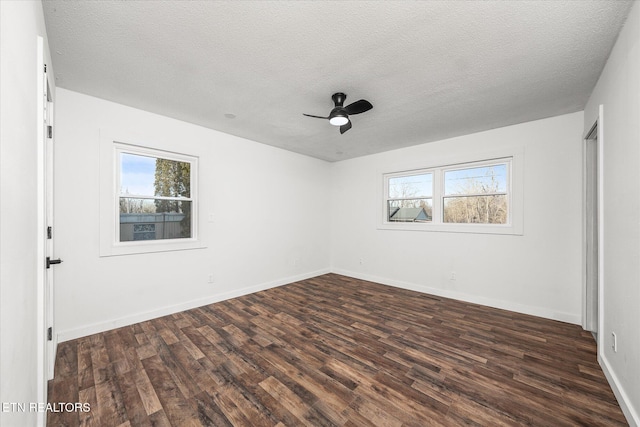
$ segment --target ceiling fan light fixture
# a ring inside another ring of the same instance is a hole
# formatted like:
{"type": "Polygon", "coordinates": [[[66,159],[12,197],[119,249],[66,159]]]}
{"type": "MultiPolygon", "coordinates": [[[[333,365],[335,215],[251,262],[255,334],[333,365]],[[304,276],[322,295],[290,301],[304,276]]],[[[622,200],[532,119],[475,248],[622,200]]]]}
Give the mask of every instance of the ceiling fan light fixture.
{"type": "Polygon", "coordinates": [[[346,94],[339,92],[333,94],[332,99],[335,106],[327,117],[303,113],[304,116],[327,120],[328,119],[331,125],[339,127],[340,134],[344,134],[347,131],[352,128],[352,123],[349,118],[350,115],[363,113],[373,108],[373,106],[368,100],[361,99],[345,107],[343,105],[346,98],[346,94]]]}
{"type": "Polygon", "coordinates": [[[330,124],[336,126],[341,126],[346,124],[349,120],[347,116],[343,113],[339,112],[334,115],[331,116],[329,120],[330,124]]]}

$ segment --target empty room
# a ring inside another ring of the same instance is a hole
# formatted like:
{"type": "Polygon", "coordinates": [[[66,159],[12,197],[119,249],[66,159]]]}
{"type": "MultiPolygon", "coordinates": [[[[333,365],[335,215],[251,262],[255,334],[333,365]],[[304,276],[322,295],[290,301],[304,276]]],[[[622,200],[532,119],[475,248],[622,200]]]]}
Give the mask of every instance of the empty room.
{"type": "Polygon", "coordinates": [[[124,1],[0,0],[0,394],[2,427],[45,426],[639,426],[640,422],[640,5],[635,1],[230,1],[124,1]]]}

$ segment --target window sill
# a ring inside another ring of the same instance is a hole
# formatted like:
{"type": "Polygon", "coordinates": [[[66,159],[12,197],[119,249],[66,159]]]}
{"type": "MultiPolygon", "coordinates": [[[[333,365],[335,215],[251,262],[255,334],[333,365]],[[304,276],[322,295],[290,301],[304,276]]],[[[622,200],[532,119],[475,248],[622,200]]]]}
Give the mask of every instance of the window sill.
{"type": "Polygon", "coordinates": [[[476,234],[518,235],[523,235],[522,227],[518,227],[513,225],[472,224],[466,224],[420,223],[419,224],[413,223],[396,224],[388,223],[383,223],[378,225],[377,230],[384,230],[409,231],[432,232],[465,233],[476,234]]]}
{"type": "Polygon", "coordinates": [[[187,241],[164,242],[160,243],[158,241],[139,243],[127,243],[107,245],[102,246],[100,252],[100,257],[140,254],[163,252],[202,249],[207,247],[199,240],[188,239],[187,241]]]}

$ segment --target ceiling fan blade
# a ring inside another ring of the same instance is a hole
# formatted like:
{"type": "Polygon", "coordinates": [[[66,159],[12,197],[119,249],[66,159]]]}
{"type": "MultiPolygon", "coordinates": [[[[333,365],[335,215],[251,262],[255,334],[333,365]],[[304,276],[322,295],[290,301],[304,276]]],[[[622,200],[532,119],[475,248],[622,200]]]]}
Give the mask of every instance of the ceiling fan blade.
{"type": "Polygon", "coordinates": [[[349,121],[344,125],[340,126],[340,133],[343,134],[350,129],[351,129],[352,126],[351,121],[349,121]]]}
{"type": "Polygon", "coordinates": [[[368,100],[361,99],[343,108],[349,114],[359,114],[367,111],[373,108],[373,106],[368,100]]]}
{"type": "Polygon", "coordinates": [[[325,119],[329,119],[329,117],[325,117],[313,115],[308,114],[304,113],[302,114],[305,116],[315,118],[325,119]]]}

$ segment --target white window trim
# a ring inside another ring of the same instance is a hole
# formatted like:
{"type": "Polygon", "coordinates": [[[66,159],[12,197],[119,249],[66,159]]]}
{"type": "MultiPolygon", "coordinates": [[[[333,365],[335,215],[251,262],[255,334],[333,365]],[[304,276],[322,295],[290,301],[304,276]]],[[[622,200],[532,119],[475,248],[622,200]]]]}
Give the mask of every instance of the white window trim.
{"type": "Polygon", "coordinates": [[[198,157],[171,151],[156,145],[131,143],[132,138],[117,138],[101,132],[100,145],[100,213],[99,217],[100,237],[100,256],[112,256],[196,249],[205,248],[199,233],[199,229],[198,164],[198,157]],[[192,238],[119,242],[119,206],[120,190],[118,185],[119,173],[119,156],[122,152],[153,157],[159,157],[173,160],[190,162],[191,166],[192,238]]]}
{"type": "Polygon", "coordinates": [[[381,206],[377,229],[384,230],[442,232],[514,235],[524,235],[523,221],[524,201],[524,151],[521,147],[516,149],[505,149],[476,154],[475,156],[456,156],[439,159],[432,159],[421,164],[403,164],[378,172],[379,185],[378,198],[381,206]],[[509,199],[509,215],[507,224],[484,224],[446,223],[442,222],[442,214],[444,191],[444,172],[451,170],[478,167],[489,164],[503,163],[508,161],[509,173],[508,191],[509,199]],[[392,177],[432,172],[434,186],[433,193],[432,222],[416,223],[403,223],[388,221],[387,212],[388,178],[392,177]]]}

